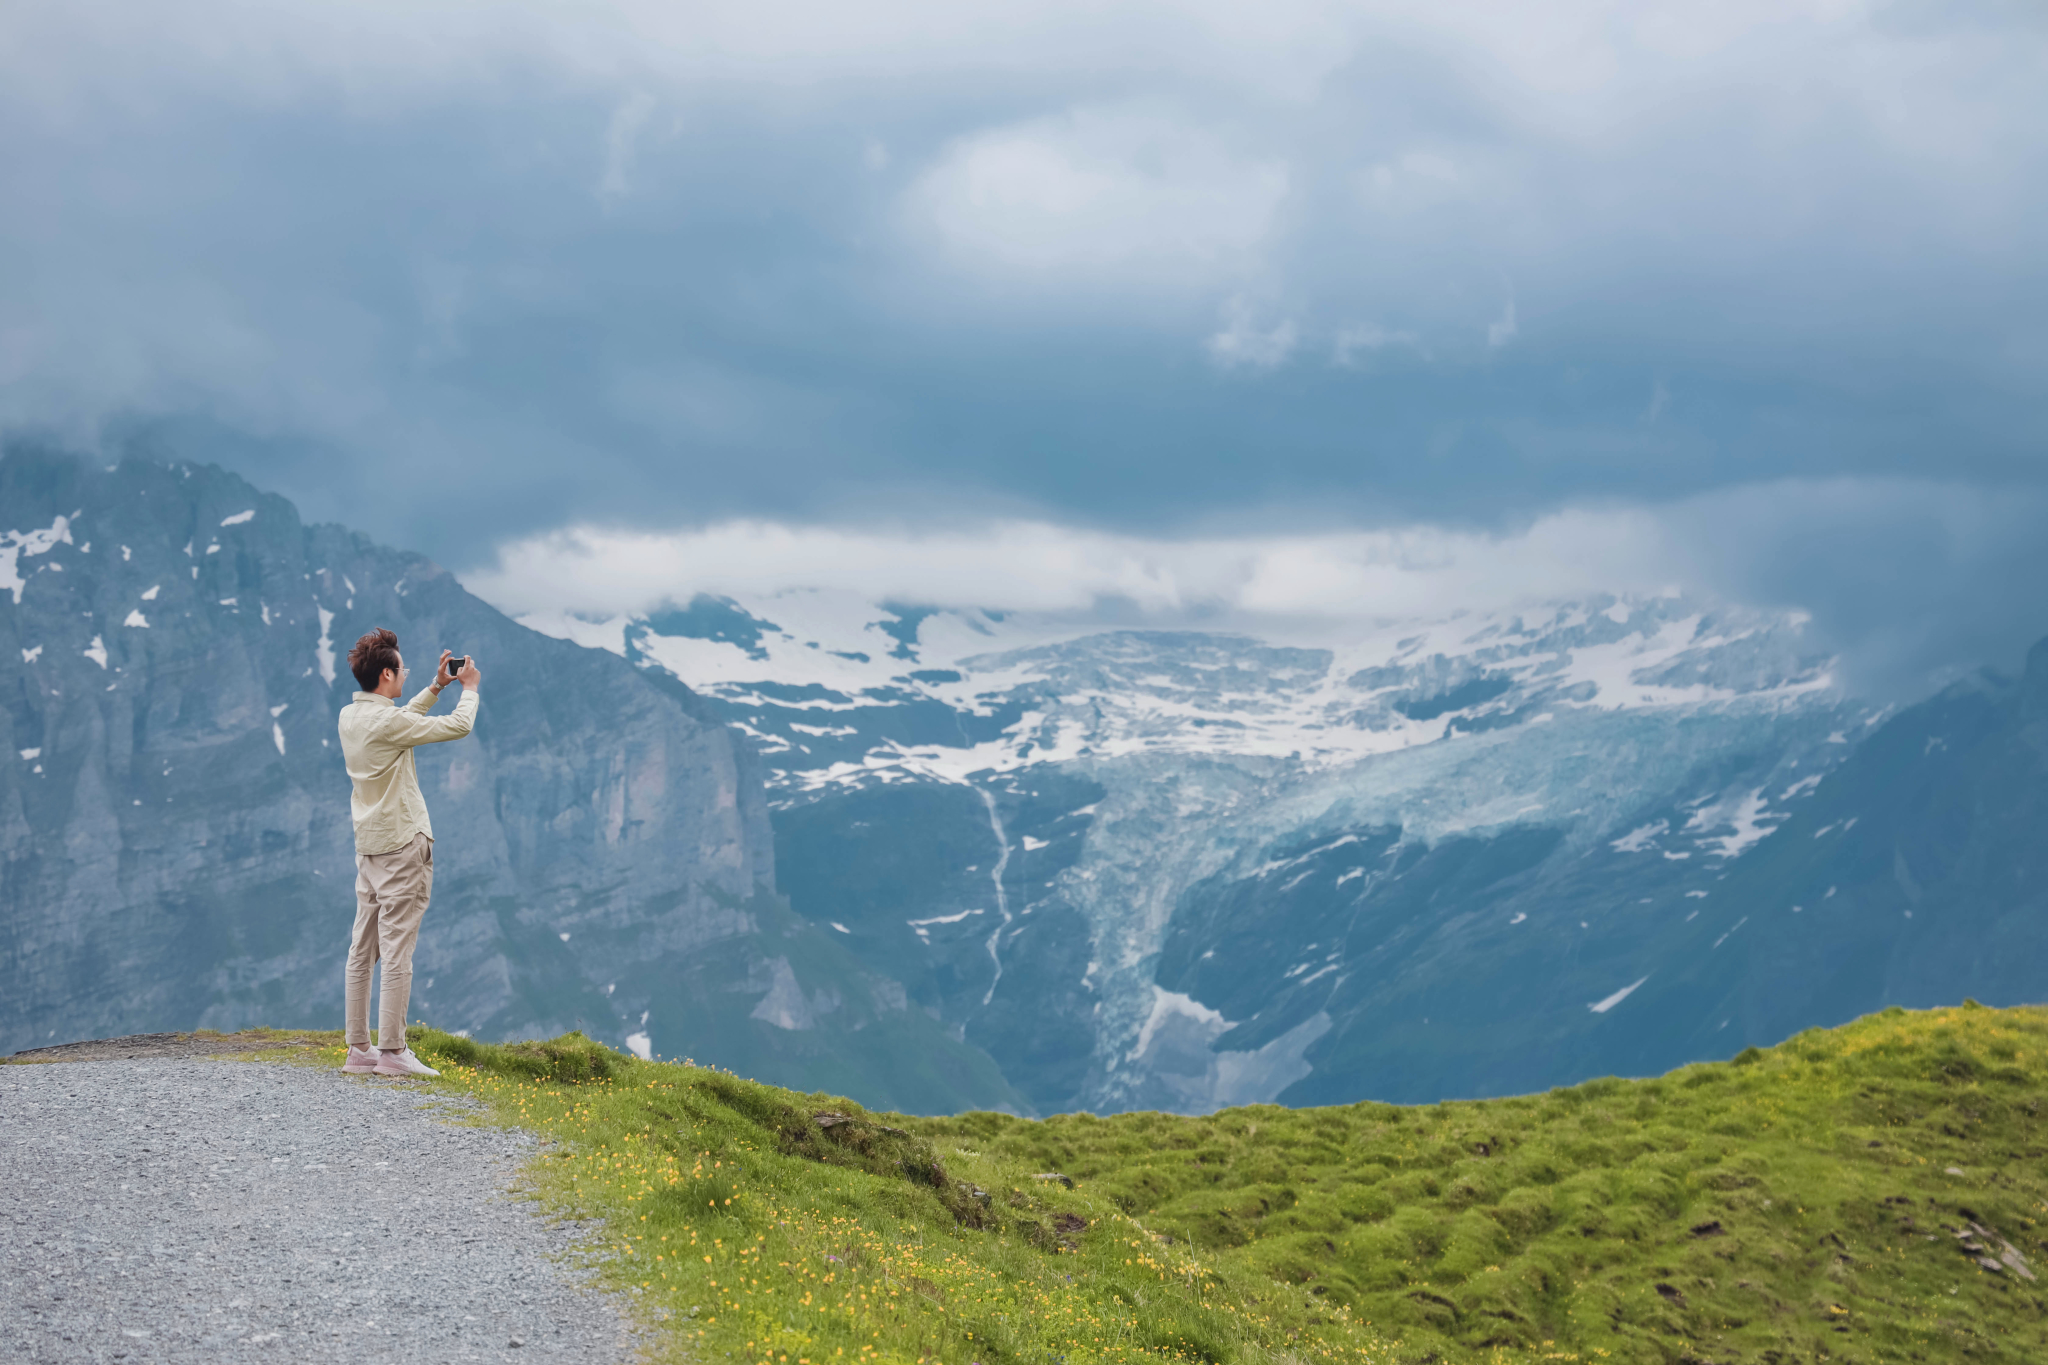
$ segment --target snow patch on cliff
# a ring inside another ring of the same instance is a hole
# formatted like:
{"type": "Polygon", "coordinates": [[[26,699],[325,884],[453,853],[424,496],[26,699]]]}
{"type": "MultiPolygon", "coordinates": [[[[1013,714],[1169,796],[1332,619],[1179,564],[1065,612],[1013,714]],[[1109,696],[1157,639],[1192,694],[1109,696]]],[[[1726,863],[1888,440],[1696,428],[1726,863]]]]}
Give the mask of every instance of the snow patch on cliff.
{"type": "Polygon", "coordinates": [[[48,528],[0,532],[0,588],[9,591],[15,604],[20,604],[25,583],[19,572],[19,563],[22,558],[38,556],[49,552],[58,544],[72,544],[71,518],[59,515],[48,528]]]}

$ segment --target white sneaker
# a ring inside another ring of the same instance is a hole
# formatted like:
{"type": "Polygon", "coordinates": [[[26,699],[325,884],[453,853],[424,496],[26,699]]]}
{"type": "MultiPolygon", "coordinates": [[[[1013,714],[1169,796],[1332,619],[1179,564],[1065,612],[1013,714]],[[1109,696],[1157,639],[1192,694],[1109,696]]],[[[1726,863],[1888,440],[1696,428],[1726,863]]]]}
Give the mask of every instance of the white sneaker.
{"type": "Polygon", "coordinates": [[[350,1046],[342,1070],[349,1074],[369,1074],[375,1072],[379,1054],[374,1047],[362,1047],[350,1046]]]}
{"type": "Polygon", "coordinates": [[[375,1066],[375,1075],[394,1077],[414,1076],[435,1077],[441,1073],[427,1066],[416,1058],[409,1047],[398,1052],[380,1051],[375,1066]]]}

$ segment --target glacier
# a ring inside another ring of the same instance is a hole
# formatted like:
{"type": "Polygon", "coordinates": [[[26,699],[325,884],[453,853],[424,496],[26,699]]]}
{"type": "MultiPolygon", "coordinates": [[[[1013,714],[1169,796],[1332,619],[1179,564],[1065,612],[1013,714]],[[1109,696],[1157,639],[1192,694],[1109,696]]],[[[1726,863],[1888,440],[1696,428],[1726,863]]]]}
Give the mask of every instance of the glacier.
{"type": "Polygon", "coordinates": [[[1256,623],[1237,629],[1118,628],[1052,615],[876,602],[831,587],[710,597],[634,616],[524,615],[522,623],[680,678],[755,742],[767,771],[779,880],[799,915],[833,928],[872,969],[902,981],[912,1000],[991,1056],[1035,1109],[1207,1111],[1229,1103],[1438,1098],[1531,1089],[1640,1061],[1640,1016],[1655,1008],[1656,981],[1702,915],[1722,934],[1741,914],[1707,894],[1793,814],[1886,712],[1846,696],[1802,614],[1704,604],[1678,594],[1593,598],[1440,618],[1256,623]]]}

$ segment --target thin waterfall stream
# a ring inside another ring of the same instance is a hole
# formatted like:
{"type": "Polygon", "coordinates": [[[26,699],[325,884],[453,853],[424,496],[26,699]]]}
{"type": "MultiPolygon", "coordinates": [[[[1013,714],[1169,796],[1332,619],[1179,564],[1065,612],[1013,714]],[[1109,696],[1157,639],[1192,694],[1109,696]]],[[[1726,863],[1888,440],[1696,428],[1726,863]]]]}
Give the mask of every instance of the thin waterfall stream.
{"type": "Polygon", "coordinates": [[[999,845],[999,855],[991,874],[1000,921],[988,941],[988,951],[994,966],[995,973],[982,1005],[990,1004],[1003,971],[1000,953],[1000,937],[1012,920],[1003,881],[1003,875],[1011,855],[1011,848],[992,791],[977,787],[977,791],[986,807],[991,829],[999,845]]]}

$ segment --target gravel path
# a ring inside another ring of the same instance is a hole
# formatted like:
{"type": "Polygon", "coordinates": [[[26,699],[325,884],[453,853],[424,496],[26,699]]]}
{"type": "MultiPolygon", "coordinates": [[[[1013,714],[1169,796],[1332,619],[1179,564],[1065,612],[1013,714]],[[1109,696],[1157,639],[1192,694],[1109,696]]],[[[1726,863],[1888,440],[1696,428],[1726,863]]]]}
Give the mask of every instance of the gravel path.
{"type": "Polygon", "coordinates": [[[432,1099],[403,1083],[305,1067],[231,1061],[139,1060],[0,1067],[0,1362],[416,1362],[478,1361],[621,1362],[636,1358],[636,1343],[619,1300],[583,1286],[565,1253],[578,1243],[577,1229],[544,1221],[505,1190],[534,1138],[502,1129],[453,1126],[436,1118],[451,1101],[432,1099]]]}

